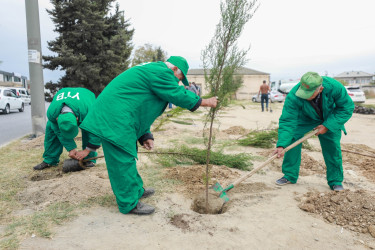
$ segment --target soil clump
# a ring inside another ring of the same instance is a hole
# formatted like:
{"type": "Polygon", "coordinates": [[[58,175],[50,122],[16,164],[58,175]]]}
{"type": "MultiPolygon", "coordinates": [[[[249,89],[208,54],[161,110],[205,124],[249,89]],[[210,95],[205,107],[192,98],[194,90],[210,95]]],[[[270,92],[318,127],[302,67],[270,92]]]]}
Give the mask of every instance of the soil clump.
{"type": "Polygon", "coordinates": [[[299,206],[299,208],[307,212],[317,214],[322,217],[327,222],[342,226],[343,228],[362,233],[370,233],[375,237],[372,233],[375,225],[375,196],[363,190],[352,191],[348,190],[345,190],[340,192],[327,192],[321,193],[317,191],[307,192],[301,199],[299,206]]]}

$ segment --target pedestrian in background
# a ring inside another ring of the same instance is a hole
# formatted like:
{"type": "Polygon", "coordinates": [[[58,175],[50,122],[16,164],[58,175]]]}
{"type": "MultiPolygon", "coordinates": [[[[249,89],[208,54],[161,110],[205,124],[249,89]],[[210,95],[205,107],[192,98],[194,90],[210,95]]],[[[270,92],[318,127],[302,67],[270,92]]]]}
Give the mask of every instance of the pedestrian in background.
{"type": "Polygon", "coordinates": [[[264,102],[266,102],[266,111],[268,111],[268,107],[269,95],[270,88],[268,84],[267,86],[266,80],[264,80],[262,85],[261,85],[258,93],[258,97],[261,93],[261,108],[263,113],[264,111],[264,102]]]}

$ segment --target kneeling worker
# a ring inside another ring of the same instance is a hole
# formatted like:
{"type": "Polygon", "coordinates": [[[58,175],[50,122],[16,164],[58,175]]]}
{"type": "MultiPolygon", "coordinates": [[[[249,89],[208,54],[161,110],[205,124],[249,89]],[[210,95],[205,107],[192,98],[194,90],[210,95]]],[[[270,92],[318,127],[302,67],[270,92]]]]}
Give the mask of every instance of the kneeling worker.
{"type": "MultiPolygon", "coordinates": [[[[281,158],[283,149],[304,136],[304,134],[317,127],[317,134],[319,138],[325,163],[327,168],[326,172],[328,185],[332,190],[339,191],[344,189],[342,185],[343,177],[342,157],[340,144],[341,136],[341,131],[346,132],[344,125],[351,117],[354,109],[354,104],[343,85],[334,79],[329,77],[322,77],[318,74],[314,72],[308,72],[302,76],[300,83],[295,86],[287,96],[279,122],[277,149],[273,152],[281,158]]],[[[276,181],[276,185],[284,185],[297,182],[301,160],[301,150],[302,146],[301,144],[288,151],[285,155],[282,166],[283,177],[276,181]]]]}
{"type": "MultiPolygon", "coordinates": [[[[77,159],[78,150],[76,150],[77,146],[74,140],[78,133],[78,127],[86,117],[90,108],[95,100],[95,94],[84,88],[63,88],[56,93],[47,111],[48,122],[47,123],[45,132],[43,162],[35,166],[33,170],[41,170],[58,164],[60,156],[63,151],[63,146],[69,153],[69,157],[73,159],[77,159]]],[[[87,152],[87,158],[95,157],[97,154],[96,149],[100,147],[100,138],[86,131],[82,131],[82,148],[84,152],[87,152]]],[[[96,160],[93,160],[85,162],[85,167],[93,167],[96,160]]]]}

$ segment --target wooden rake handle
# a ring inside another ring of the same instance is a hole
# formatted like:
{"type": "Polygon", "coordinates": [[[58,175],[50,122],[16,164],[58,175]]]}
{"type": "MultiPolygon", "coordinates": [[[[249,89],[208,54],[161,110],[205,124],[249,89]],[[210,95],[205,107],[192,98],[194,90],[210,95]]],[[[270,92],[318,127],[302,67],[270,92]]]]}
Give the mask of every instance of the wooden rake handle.
{"type": "MultiPolygon", "coordinates": [[[[244,175],[238,179],[233,183],[233,187],[237,185],[254,174],[267,165],[274,160],[277,156],[277,154],[276,154],[271,157],[265,162],[250,172],[244,175]]],[[[302,138],[298,140],[284,149],[281,153],[285,153],[296,146],[313,136],[317,133],[317,130],[313,130],[307,134],[302,138]]]]}

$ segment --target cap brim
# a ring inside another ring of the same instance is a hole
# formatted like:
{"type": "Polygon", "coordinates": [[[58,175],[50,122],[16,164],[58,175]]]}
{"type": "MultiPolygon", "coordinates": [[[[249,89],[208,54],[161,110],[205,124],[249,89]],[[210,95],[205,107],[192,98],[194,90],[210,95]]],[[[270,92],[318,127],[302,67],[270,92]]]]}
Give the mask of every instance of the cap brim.
{"type": "Polygon", "coordinates": [[[184,79],[182,81],[185,86],[189,86],[189,83],[186,76],[184,74],[184,79]]]}
{"type": "Polygon", "coordinates": [[[301,87],[296,91],[295,95],[300,98],[305,99],[309,99],[314,93],[316,89],[310,91],[302,90],[301,87]]]}

